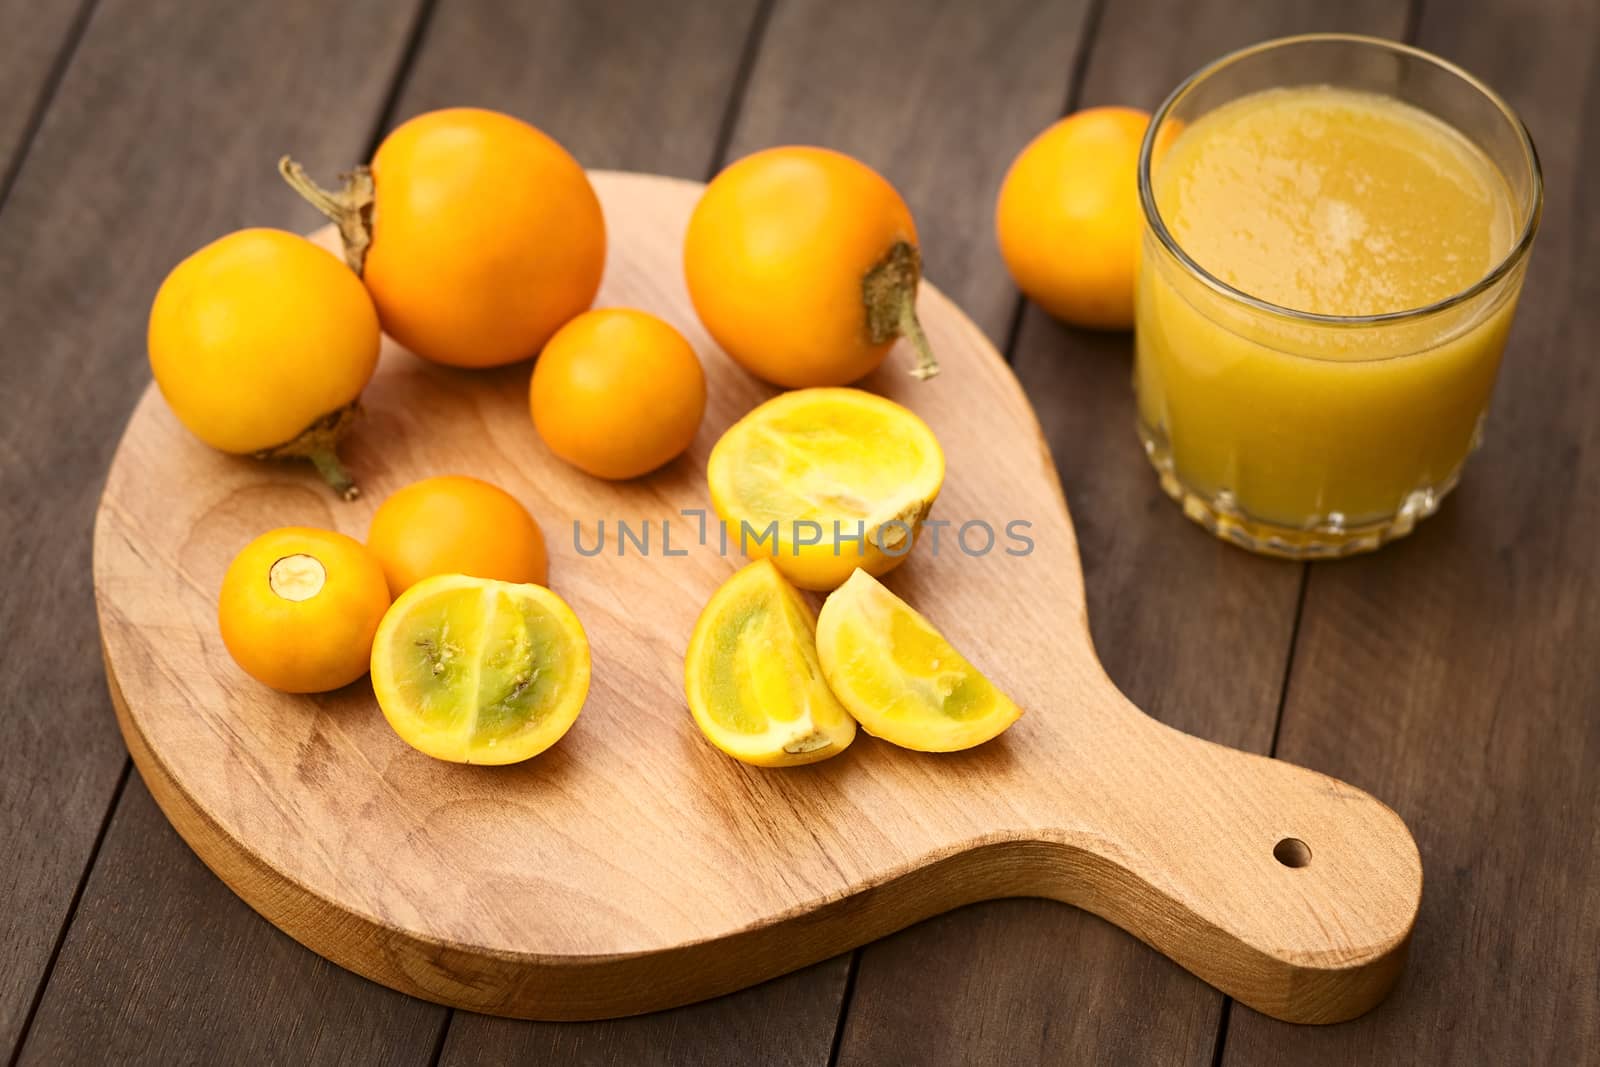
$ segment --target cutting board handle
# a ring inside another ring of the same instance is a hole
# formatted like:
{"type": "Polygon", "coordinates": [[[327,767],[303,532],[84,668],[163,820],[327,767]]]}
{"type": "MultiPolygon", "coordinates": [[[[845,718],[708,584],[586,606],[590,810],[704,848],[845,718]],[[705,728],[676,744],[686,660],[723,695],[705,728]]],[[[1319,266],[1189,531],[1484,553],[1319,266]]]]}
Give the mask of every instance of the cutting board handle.
{"type": "Polygon", "coordinates": [[[1056,832],[1042,835],[1093,854],[1069,857],[1065,882],[1046,892],[1113,920],[1235,999],[1272,1016],[1296,1022],[1337,1022],[1363,1013],[1388,994],[1403,966],[1421,896],[1422,870],[1416,843],[1398,815],[1374,797],[1334,778],[1278,760],[1225,747],[1182,733],[1143,714],[1118,695],[1127,722],[1117,724],[1114,747],[1081,771],[1106,804],[1093,813],[1064,811],[1056,832]]]}

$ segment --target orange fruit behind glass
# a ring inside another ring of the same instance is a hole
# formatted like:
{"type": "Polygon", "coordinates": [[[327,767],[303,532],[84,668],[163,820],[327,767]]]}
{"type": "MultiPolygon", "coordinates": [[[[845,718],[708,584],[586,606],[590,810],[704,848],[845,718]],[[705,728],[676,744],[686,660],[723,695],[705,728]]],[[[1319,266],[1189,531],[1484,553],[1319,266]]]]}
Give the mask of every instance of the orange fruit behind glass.
{"type": "Polygon", "coordinates": [[[510,494],[487,482],[467,476],[440,476],[419,481],[394,492],[374,513],[366,544],[383,568],[392,595],[396,597],[424,578],[440,574],[457,574],[516,583],[547,584],[548,562],[543,533],[529,512],[510,494]]]}
{"type": "MultiPolygon", "coordinates": [[[[1137,161],[1150,117],[1145,111],[1121,107],[1095,107],[1071,114],[1045,129],[1019,153],[1005,177],[997,203],[996,232],[1003,259],[1018,288],[1055,318],[1082,327],[1121,330],[1132,327],[1135,280],[1143,222],[1137,191],[1137,161]]],[[[1158,152],[1173,136],[1165,132],[1158,152]]]]}

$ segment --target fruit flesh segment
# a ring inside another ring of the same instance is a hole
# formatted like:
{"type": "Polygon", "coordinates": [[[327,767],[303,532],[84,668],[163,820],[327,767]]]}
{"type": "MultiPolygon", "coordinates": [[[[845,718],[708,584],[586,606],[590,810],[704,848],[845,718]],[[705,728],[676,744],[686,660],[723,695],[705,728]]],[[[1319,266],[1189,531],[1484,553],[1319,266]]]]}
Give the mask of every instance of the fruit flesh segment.
{"type": "Polygon", "coordinates": [[[912,712],[923,707],[934,707],[945,717],[959,721],[977,719],[992,709],[996,693],[991,685],[939,634],[910,612],[896,611],[890,614],[890,654],[903,679],[912,686],[898,696],[898,702],[912,712]]]}
{"type": "Polygon", "coordinates": [[[814,388],[785,393],[756,408],[727,431],[713,449],[708,466],[708,480],[714,506],[725,524],[729,543],[751,557],[770,557],[787,578],[803,588],[831,591],[859,567],[877,575],[902,563],[943,482],[944,459],[933,432],[912,412],[890,400],[852,388],[814,388]]]}
{"type": "Polygon", "coordinates": [[[570,633],[573,621],[526,593],[529,588],[488,581],[462,580],[403,605],[404,613],[385,646],[388,663],[373,677],[385,710],[403,738],[429,755],[472,763],[514,762],[541,751],[565,732],[587,687],[587,649],[570,633]]]}
{"type": "Polygon", "coordinates": [[[708,691],[711,712],[723,724],[744,733],[764,733],[773,721],[790,723],[809,718],[810,693],[821,681],[808,627],[797,619],[794,605],[785,597],[749,603],[718,628],[708,691]]]}
{"type": "Polygon", "coordinates": [[[743,568],[714,595],[698,624],[686,661],[686,691],[694,717],[713,744],[734,757],[759,765],[778,766],[810,762],[839,752],[852,741],[856,725],[827,688],[815,651],[814,624],[806,603],[767,560],[743,568]]]}
{"type": "Polygon", "coordinates": [[[921,616],[864,571],[858,571],[825,603],[818,631],[820,661],[832,690],[869,733],[901,746],[926,751],[951,751],[971,747],[993,738],[1018,718],[1022,712],[921,616]]]}
{"type": "Polygon", "coordinates": [[[993,710],[995,690],[954,648],[935,631],[905,611],[880,612],[874,608],[866,618],[841,623],[841,646],[850,650],[837,669],[851,691],[874,706],[877,718],[898,720],[912,726],[920,719],[933,714],[957,723],[977,719],[993,710]]]}
{"type": "Polygon", "coordinates": [[[477,690],[477,716],[472,733],[478,744],[493,748],[499,741],[514,739],[520,732],[541,729],[544,717],[555,702],[560,686],[559,669],[567,640],[550,617],[534,610],[532,604],[516,602],[502,591],[487,594],[498,602],[491,613],[479,666],[477,690]]]}
{"type": "Polygon", "coordinates": [[[906,486],[919,484],[919,472],[927,468],[927,458],[914,440],[891,432],[880,421],[855,418],[849,409],[842,409],[822,423],[813,412],[751,428],[746,459],[733,481],[737,498],[753,522],[810,520],[822,523],[825,536],[832,536],[832,521],[839,520],[852,533],[858,520],[883,520],[898,512],[907,498],[906,486]]]}
{"type": "Polygon", "coordinates": [[[469,732],[473,724],[478,665],[470,649],[481,647],[484,617],[477,591],[455,591],[426,600],[408,615],[402,642],[391,654],[395,693],[403,704],[410,709],[420,732],[451,744],[469,732]]]}

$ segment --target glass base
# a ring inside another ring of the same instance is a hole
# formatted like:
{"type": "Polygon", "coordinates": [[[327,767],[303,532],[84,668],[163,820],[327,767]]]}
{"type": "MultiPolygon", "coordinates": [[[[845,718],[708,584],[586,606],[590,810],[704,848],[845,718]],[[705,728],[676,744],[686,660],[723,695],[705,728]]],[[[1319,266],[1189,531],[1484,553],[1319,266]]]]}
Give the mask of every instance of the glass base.
{"type": "Polygon", "coordinates": [[[1170,450],[1163,436],[1138,421],[1138,430],[1143,447],[1158,475],[1162,488],[1181,506],[1185,514],[1222,540],[1259,554],[1293,560],[1333,559],[1372,551],[1386,543],[1411,533],[1417,522],[1435,513],[1444,496],[1458,484],[1459,470],[1439,485],[1417,489],[1408,495],[1393,517],[1361,524],[1350,524],[1337,511],[1317,518],[1303,526],[1290,527],[1254,518],[1239,507],[1231,492],[1225,489],[1209,496],[1189,488],[1177,477],[1170,450]]]}

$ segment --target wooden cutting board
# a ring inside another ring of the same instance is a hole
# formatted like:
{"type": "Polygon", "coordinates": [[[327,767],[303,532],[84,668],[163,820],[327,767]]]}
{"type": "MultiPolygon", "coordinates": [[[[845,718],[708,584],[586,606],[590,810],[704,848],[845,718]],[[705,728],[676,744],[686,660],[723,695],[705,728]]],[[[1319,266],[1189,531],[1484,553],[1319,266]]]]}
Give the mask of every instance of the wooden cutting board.
{"type": "Polygon", "coordinates": [[[925,384],[911,379],[903,346],[866,384],[921,413],[944,443],[949,476],[931,517],[948,522],[887,579],[1027,711],[1001,739],[963,754],[916,754],[863,735],[838,759],[782,772],[749,768],[717,752],[698,734],[682,698],[682,657],[700,607],[741,561],[699,541],[706,454],[724,428],[771,392],[723,356],[697,323],[682,283],[680,237],[700,186],[652,176],[596,173],[611,238],[601,305],[636,305],[671,320],[697,348],[709,376],[708,414],[690,453],[652,477],[621,485],[590,479],[553,458],[535,434],[527,411],[528,364],[491,372],[446,371],[387,346],[347,459],[366,495],[344,504],[303,468],[223,457],[186,435],[152,386],[141,399],[116,454],[97,517],[93,568],[108,680],[124,738],[146,783],[178,831],[235,893],[291,936],[337,963],[407,993],[476,1011],[544,1019],[586,1019],[650,1011],[724,993],[811,963],[963,903],[1003,896],[1050,896],[1103,915],[1250,1007],[1287,1020],[1330,1023],[1362,1013],[1385,995],[1400,971],[1422,891],[1419,854],[1401,819],[1371,796],[1321,774],[1192,738],[1144,716],[1108,680],[1092,649],[1075,537],[1052,463],[1030,406],[999,354],[949,300],[925,284],[918,306],[945,373],[925,384]],[[436,763],[391,734],[365,681],[324,697],[287,697],[254,683],[231,662],[217,634],[216,595],[229,558],[259,532],[299,523],[364,537],[372,510],[388,493],[422,476],[468,472],[508,488],[542,522],[551,551],[551,584],[577,611],[593,643],[593,683],[584,712],[560,745],[526,764],[494,769],[436,763]],[[649,555],[617,538],[617,523],[649,531],[649,555]]]}

